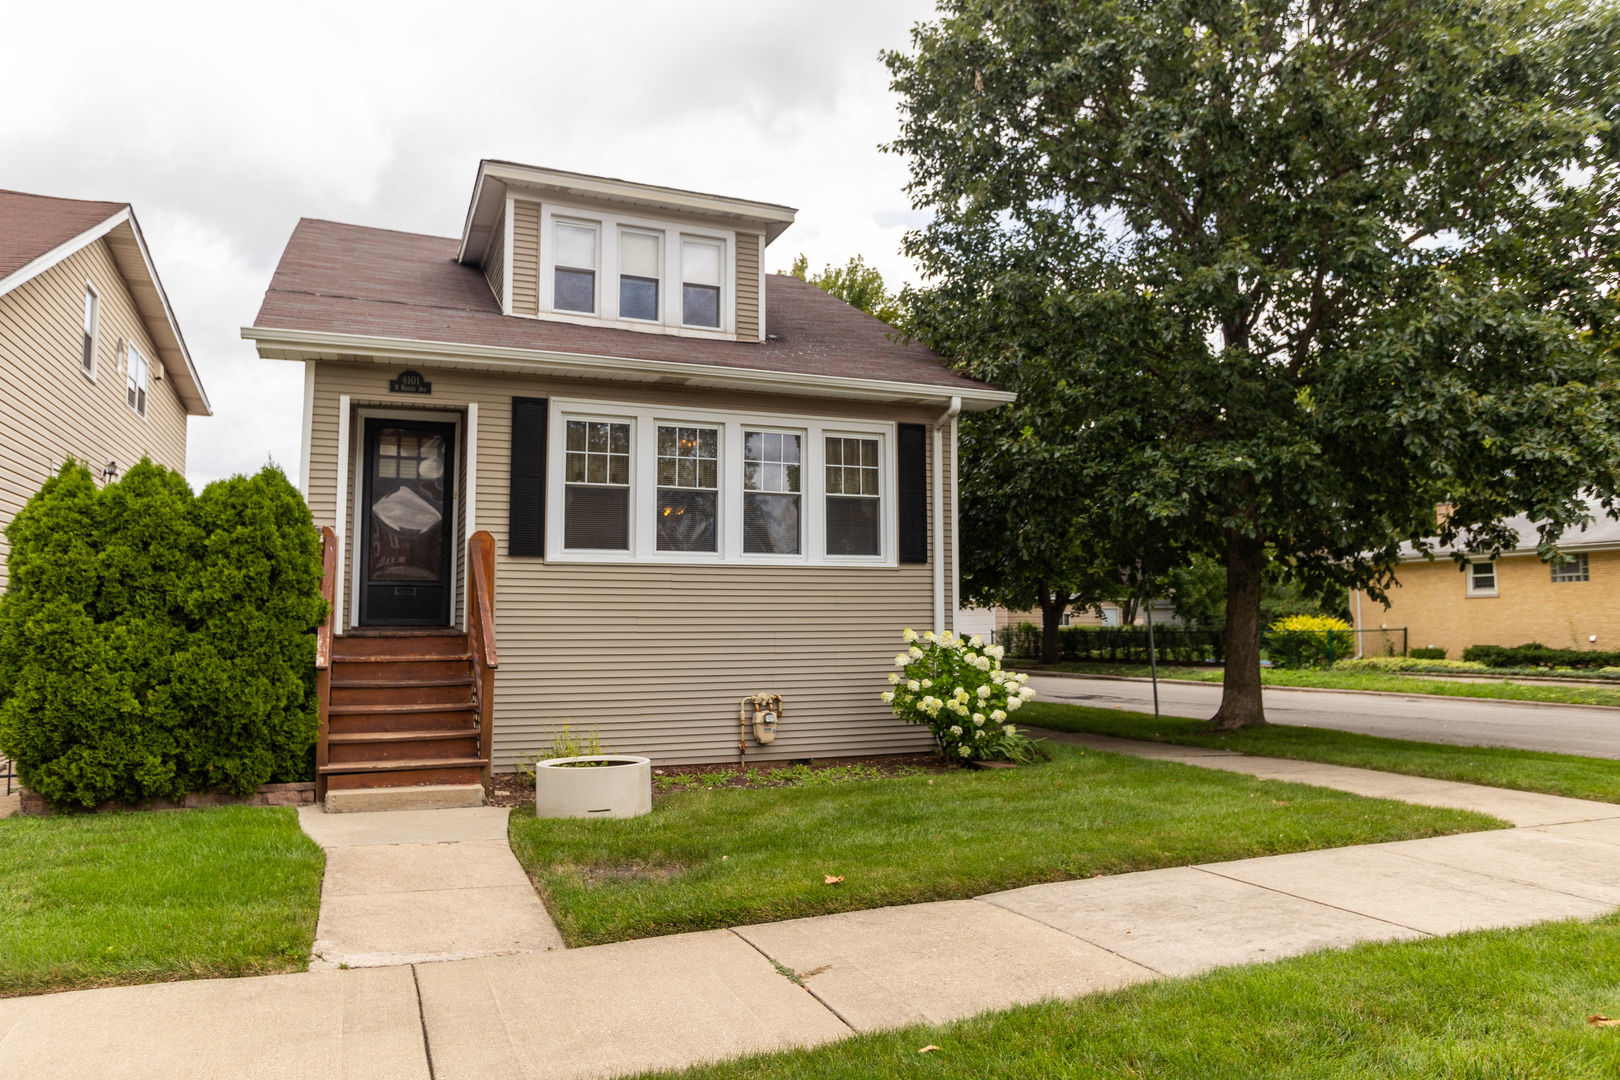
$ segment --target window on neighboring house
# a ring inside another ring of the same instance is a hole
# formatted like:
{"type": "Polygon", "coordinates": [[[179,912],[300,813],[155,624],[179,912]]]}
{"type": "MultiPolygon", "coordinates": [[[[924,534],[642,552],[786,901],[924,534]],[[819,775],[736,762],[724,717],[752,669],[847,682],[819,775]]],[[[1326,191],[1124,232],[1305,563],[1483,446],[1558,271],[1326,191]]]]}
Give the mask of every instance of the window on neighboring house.
{"type": "Polygon", "coordinates": [[[881,524],[879,486],[879,445],[877,439],[828,436],[826,440],[826,551],[828,555],[875,556],[881,553],[881,524]]]}
{"type": "Polygon", "coordinates": [[[569,420],[566,427],[564,531],[564,546],[569,549],[622,551],[630,549],[629,515],[630,501],[630,424],[622,422],[569,420]]]}
{"type": "Polygon", "coordinates": [[[81,361],[83,373],[94,377],[95,370],[97,326],[99,301],[95,290],[87,286],[84,297],[82,336],[82,352],[81,361]]]}
{"type": "Polygon", "coordinates": [[[556,310],[589,313],[595,313],[596,247],[596,229],[591,226],[557,222],[554,228],[554,285],[553,306],[556,310]]]}
{"type": "Polygon", "coordinates": [[[743,549],[745,553],[760,554],[799,555],[801,550],[801,436],[797,434],[745,430],[743,434],[743,549]]]}
{"type": "Polygon", "coordinates": [[[682,240],[681,260],[683,295],[683,323],[687,325],[718,328],[721,324],[721,244],[716,241],[682,240]]]}
{"type": "Polygon", "coordinates": [[[660,242],[656,234],[626,231],[620,234],[620,250],[619,269],[620,273],[619,316],[623,318],[656,321],[659,317],[660,242]]]}
{"type": "Polygon", "coordinates": [[[126,387],[127,403],[136,413],[144,417],[146,413],[148,380],[148,362],[132,342],[127,347],[126,387]]]}
{"type": "Polygon", "coordinates": [[[1551,582],[1556,583],[1588,582],[1590,579],[1588,554],[1584,553],[1555,557],[1551,564],[1551,582]]]}
{"type": "Polygon", "coordinates": [[[657,497],[656,544],[659,551],[717,552],[718,472],[718,428],[661,425],[657,429],[657,497]]]}
{"type": "Polygon", "coordinates": [[[1470,562],[1468,569],[1468,594],[1473,595],[1497,595],[1497,583],[1496,568],[1493,560],[1470,562]]]}

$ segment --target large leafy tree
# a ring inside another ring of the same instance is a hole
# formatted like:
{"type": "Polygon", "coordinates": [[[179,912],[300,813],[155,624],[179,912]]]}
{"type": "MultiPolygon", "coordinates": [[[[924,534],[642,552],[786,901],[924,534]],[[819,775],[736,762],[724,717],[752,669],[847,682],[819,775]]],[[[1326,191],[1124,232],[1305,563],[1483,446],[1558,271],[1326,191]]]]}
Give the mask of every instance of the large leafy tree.
{"type": "Polygon", "coordinates": [[[1440,537],[1490,551],[1507,541],[1498,520],[1523,511],[1544,522],[1544,545],[1586,514],[1583,488],[1611,502],[1620,482],[1620,392],[1606,344],[1613,340],[1620,21],[1612,4],[1455,0],[1113,0],[944,0],[938,20],[915,28],[912,51],[885,57],[903,102],[903,133],[890,148],[910,158],[912,199],[933,221],[907,241],[931,283],[918,331],[974,374],[1020,390],[1035,379],[1057,420],[1035,434],[1068,463],[1064,492],[1216,556],[1226,571],[1228,669],[1217,726],[1263,723],[1259,678],[1260,601],[1268,552],[1309,591],[1388,587],[1398,543],[1436,533],[1435,503],[1452,503],[1440,537]]]}

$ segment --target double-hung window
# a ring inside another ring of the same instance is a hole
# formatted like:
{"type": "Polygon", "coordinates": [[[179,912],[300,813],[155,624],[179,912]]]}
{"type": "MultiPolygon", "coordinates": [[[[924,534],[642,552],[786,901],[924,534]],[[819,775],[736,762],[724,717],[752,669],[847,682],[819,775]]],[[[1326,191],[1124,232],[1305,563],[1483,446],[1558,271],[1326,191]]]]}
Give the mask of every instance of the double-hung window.
{"type": "Polygon", "coordinates": [[[743,552],[751,554],[799,555],[801,551],[801,438],[800,434],[745,430],[743,436],[743,552]]]}
{"type": "Polygon", "coordinates": [[[877,439],[828,435],[825,440],[826,516],[826,551],[829,556],[876,556],[881,554],[881,517],[879,443],[877,439]]]}
{"type": "Polygon", "coordinates": [[[1590,580],[1589,557],[1585,552],[1571,555],[1562,555],[1554,558],[1551,564],[1551,583],[1565,583],[1586,582],[1590,580]]]}
{"type": "Polygon", "coordinates": [[[1495,562],[1491,560],[1473,561],[1468,564],[1468,584],[1467,593],[1471,596],[1497,596],[1497,578],[1495,562]]]}
{"type": "Polygon", "coordinates": [[[95,372],[95,356],[99,300],[95,290],[87,286],[84,297],[82,335],[82,348],[81,363],[84,374],[94,377],[95,372]]]}
{"type": "Polygon", "coordinates": [[[721,288],[722,246],[719,241],[682,239],[681,256],[683,307],[682,323],[689,326],[717,328],[721,325],[721,288]]]}
{"type": "Polygon", "coordinates": [[[690,426],[660,425],[657,429],[657,477],[656,544],[658,551],[699,552],[717,552],[719,432],[717,428],[690,426]]]}
{"type": "Polygon", "coordinates": [[[595,292],[597,247],[597,230],[594,226],[559,221],[554,224],[554,279],[553,306],[556,310],[589,313],[596,312],[595,292]]]}
{"type": "Polygon", "coordinates": [[[628,422],[568,420],[566,425],[564,529],[565,549],[626,551],[630,549],[631,426],[628,422]]]}
{"type": "Polygon", "coordinates": [[[147,414],[148,362],[133,343],[128,343],[127,348],[126,391],[127,405],[143,418],[147,414]]]}
{"type": "Polygon", "coordinates": [[[619,314],[620,318],[654,321],[659,319],[659,285],[661,257],[659,236],[652,233],[626,230],[620,233],[619,268],[619,314]]]}

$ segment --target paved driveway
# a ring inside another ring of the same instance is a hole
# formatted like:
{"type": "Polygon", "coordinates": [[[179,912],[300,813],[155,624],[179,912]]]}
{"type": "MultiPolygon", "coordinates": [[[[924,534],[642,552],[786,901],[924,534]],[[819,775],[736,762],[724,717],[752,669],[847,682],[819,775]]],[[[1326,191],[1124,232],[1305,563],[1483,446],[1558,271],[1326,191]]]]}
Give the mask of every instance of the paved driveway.
{"type": "MultiPolygon", "coordinates": [[[[1378,736],[1454,744],[1500,746],[1620,759],[1620,708],[1596,708],[1418,695],[1376,695],[1267,688],[1263,693],[1267,718],[1271,723],[1326,727],[1378,736]]],[[[1152,687],[1146,682],[1031,675],[1041,700],[1152,711],[1152,687]]],[[[1163,714],[1208,719],[1219,707],[1220,685],[1163,680],[1158,685],[1163,714]]]]}

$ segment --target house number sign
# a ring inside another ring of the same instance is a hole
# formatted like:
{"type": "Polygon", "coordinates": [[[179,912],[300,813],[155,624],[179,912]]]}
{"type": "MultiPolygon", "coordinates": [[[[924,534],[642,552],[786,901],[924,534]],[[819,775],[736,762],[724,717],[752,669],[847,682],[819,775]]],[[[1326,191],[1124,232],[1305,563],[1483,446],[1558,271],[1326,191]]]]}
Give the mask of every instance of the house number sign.
{"type": "Polygon", "coordinates": [[[423,379],[420,373],[413,370],[408,370],[400,373],[398,377],[389,381],[389,392],[394,393],[421,394],[426,395],[431,394],[431,383],[423,379]]]}

